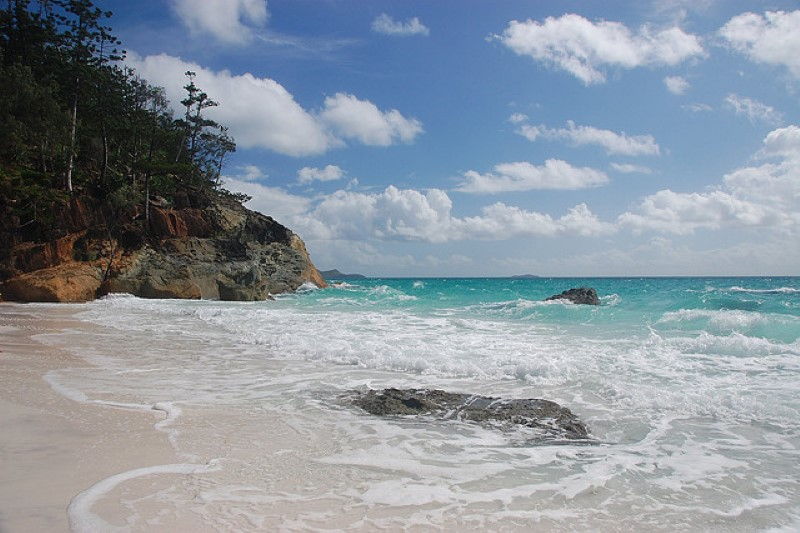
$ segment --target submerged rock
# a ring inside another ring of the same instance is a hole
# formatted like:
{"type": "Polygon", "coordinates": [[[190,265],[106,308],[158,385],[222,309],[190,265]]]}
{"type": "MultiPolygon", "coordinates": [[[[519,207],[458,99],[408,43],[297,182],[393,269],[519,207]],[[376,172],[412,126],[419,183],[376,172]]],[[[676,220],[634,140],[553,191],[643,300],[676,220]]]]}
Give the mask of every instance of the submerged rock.
{"type": "Polygon", "coordinates": [[[505,429],[521,426],[535,429],[541,432],[541,440],[568,439],[588,439],[588,429],[569,409],[549,400],[539,399],[506,399],[461,393],[453,393],[435,389],[404,389],[388,388],[381,390],[355,391],[352,403],[373,415],[381,416],[402,415],[423,415],[432,416],[442,419],[455,419],[475,422],[505,429]]]}
{"type": "Polygon", "coordinates": [[[562,292],[562,293],[548,297],[545,301],[565,299],[577,304],[596,305],[600,305],[600,303],[596,290],[592,288],[582,287],[580,288],[573,288],[562,292]]]}

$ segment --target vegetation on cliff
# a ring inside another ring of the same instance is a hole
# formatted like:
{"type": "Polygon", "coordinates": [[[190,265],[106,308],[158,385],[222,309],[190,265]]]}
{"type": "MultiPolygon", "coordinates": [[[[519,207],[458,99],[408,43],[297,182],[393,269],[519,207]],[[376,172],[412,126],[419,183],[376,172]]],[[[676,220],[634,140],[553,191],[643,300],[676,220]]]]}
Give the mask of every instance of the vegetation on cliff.
{"type": "Polygon", "coordinates": [[[307,280],[324,284],[297,236],[270,218],[244,209],[240,203],[248,197],[223,190],[220,181],[223,164],[236,145],[225,127],[209,119],[204,111],[218,104],[194,82],[194,72],[187,72],[182,111],[176,116],[159,87],[152,86],[124,65],[121,44],[106,24],[111,15],[88,0],[8,0],[0,12],[0,280],[3,296],[24,300],[87,300],[104,291],[121,290],[149,297],[260,299],[274,291],[292,290],[307,280]],[[84,281],[65,285],[65,277],[84,281]]]}
{"type": "Polygon", "coordinates": [[[211,199],[222,193],[219,176],[226,157],[236,146],[223,126],[205,117],[202,111],[217,104],[194,83],[192,72],[187,72],[186,98],[181,102],[186,110],[179,118],[174,117],[162,89],[151,85],[119,61],[125,56],[120,43],[105,23],[112,14],[93,5],[91,0],[9,0],[0,13],[0,211],[3,234],[17,241],[58,237],[59,226],[54,205],[66,202],[70,196],[89,196],[105,209],[113,220],[117,213],[141,205],[146,220],[150,197],[159,196],[171,202],[179,194],[191,193],[194,197],[211,199]]]}

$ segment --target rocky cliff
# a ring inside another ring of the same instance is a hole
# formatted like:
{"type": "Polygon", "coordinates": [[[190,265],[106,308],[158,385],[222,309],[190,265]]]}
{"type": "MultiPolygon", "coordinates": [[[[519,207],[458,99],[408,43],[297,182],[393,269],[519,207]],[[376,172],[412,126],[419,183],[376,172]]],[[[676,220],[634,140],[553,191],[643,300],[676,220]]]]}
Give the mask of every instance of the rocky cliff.
{"type": "Polygon", "coordinates": [[[232,199],[221,198],[200,202],[188,199],[175,206],[151,207],[149,223],[145,223],[143,213],[137,211],[114,217],[114,224],[106,224],[111,217],[88,198],[75,198],[57,207],[56,227],[33,240],[27,240],[19,230],[0,230],[0,293],[3,299],[22,301],[85,301],[110,292],[123,292],[149,298],[173,298],[239,300],[263,300],[274,294],[291,291],[308,281],[324,288],[325,281],[312,263],[302,239],[270,217],[247,209],[232,199]]]}

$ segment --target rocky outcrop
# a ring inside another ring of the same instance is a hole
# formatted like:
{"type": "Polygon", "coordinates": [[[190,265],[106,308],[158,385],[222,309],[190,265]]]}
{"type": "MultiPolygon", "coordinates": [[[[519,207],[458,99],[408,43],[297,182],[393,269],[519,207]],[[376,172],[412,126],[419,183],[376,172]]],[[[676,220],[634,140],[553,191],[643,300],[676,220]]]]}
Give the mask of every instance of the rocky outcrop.
{"type": "Polygon", "coordinates": [[[536,430],[539,440],[568,439],[588,439],[588,429],[569,409],[551,401],[540,399],[505,399],[427,389],[402,389],[388,388],[381,390],[356,391],[352,393],[352,403],[371,414],[380,416],[401,415],[431,416],[440,419],[456,419],[474,422],[502,429],[510,429],[516,426],[524,426],[536,430]]]}
{"type": "Polygon", "coordinates": [[[580,287],[582,288],[573,288],[562,292],[562,293],[548,297],[545,301],[560,300],[568,300],[576,304],[596,305],[600,305],[600,301],[597,294],[596,290],[592,288],[580,287]]]}
{"type": "Polygon", "coordinates": [[[147,298],[170,298],[238,300],[264,300],[271,294],[292,291],[307,281],[324,288],[325,280],[313,265],[302,239],[270,217],[248,210],[233,200],[219,199],[204,207],[190,206],[180,208],[152,207],[148,226],[145,230],[142,212],[134,213],[117,226],[113,234],[87,214],[92,211],[78,202],[70,210],[77,213],[70,222],[70,232],[49,242],[22,242],[6,250],[0,262],[0,275],[6,279],[0,288],[4,299],[27,301],[84,301],[109,292],[124,292],[147,298]]]}
{"type": "Polygon", "coordinates": [[[98,268],[87,263],[78,263],[74,262],[38,270],[17,276],[4,283],[3,288],[3,297],[8,300],[31,302],[82,302],[93,300],[101,284],[101,274],[98,268]]]}

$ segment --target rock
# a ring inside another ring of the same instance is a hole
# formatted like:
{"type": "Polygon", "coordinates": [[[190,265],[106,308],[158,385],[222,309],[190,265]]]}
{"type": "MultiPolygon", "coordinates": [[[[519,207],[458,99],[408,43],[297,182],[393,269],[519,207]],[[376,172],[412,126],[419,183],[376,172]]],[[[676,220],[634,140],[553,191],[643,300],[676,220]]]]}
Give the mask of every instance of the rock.
{"type": "Polygon", "coordinates": [[[402,389],[388,388],[381,390],[369,390],[365,392],[353,392],[352,403],[371,414],[380,416],[401,415],[416,415],[431,416],[441,419],[458,419],[508,429],[518,426],[524,426],[541,432],[538,440],[569,439],[588,439],[588,429],[569,409],[551,401],[540,399],[505,399],[460,393],[453,393],[435,389],[402,389]]]}
{"type": "Polygon", "coordinates": [[[562,292],[562,293],[548,297],[545,301],[565,299],[577,304],[596,305],[600,305],[600,301],[597,294],[596,290],[592,288],[580,287],[582,288],[573,288],[562,292]]]}
{"type": "Polygon", "coordinates": [[[1,288],[3,299],[26,302],[81,302],[93,300],[101,283],[101,276],[99,269],[87,263],[67,263],[52,267],[38,270],[17,276],[6,281],[1,288]]]}
{"type": "Polygon", "coordinates": [[[141,297],[158,298],[214,299],[244,301],[265,300],[270,295],[294,290],[307,281],[324,288],[326,283],[311,261],[303,242],[299,237],[270,217],[246,209],[235,202],[214,204],[204,210],[189,208],[177,210],[155,208],[151,214],[151,228],[156,227],[161,241],[148,244],[124,257],[115,266],[101,292],[127,292],[141,297]]]}
{"type": "MultiPolygon", "coordinates": [[[[179,209],[151,205],[149,231],[144,231],[143,212],[137,212],[117,223],[118,231],[111,237],[101,219],[88,217],[92,211],[86,205],[74,202],[69,208],[78,213],[65,229],[80,229],[48,242],[0,243],[0,280],[7,279],[3,292],[5,298],[26,301],[82,301],[94,298],[94,293],[126,292],[140,297],[239,300],[266,300],[270,295],[294,290],[307,281],[324,288],[327,283],[314,266],[302,240],[287,228],[269,217],[247,209],[233,200],[218,198],[202,207],[186,207],[179,209]],[[106,280],[100,288],[100,278],[71,294],[67,289],[71,280],[66,280],[57,288],[54,276],[69,269],[46,272],[42,270],[79,261],[90,269],[105,271],[113,254],[113,260],[106,280]],[[27,272],[38,276],[22,277],[27,272]]],[[[180,200],[181,205],[203,205],[189,196],[180,200]]]]}

